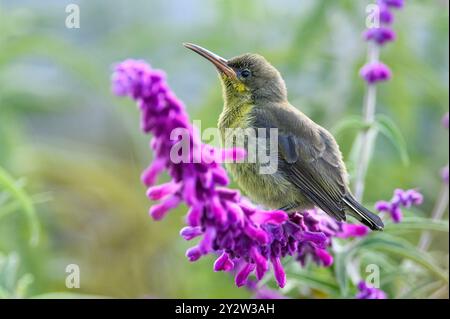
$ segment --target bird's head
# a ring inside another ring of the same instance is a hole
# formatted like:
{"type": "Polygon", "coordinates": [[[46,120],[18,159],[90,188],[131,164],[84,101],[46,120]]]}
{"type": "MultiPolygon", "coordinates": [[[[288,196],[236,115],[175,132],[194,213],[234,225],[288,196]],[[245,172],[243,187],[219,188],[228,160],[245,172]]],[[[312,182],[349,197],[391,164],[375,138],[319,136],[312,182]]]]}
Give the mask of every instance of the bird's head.
{"type": "Polygon", "coordinates": [[[192,50],[205,58],[215,65],[219,73],[224,91],[225,103],[234,103],[235,101],[248,102],[264,101],[277,102],[284,102],[287,98],[287,92],[285,84],[279,72],[261,55],[246,53],[227,60],[195,44],[185,43],[184,46],[192,50]]]}

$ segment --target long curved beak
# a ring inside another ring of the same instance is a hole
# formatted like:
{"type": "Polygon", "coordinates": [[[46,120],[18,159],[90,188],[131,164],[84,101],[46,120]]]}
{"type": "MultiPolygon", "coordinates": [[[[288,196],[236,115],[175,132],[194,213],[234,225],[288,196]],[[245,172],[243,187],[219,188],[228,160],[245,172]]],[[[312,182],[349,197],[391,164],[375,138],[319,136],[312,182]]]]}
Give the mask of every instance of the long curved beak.
{"type": "Polygon", "coordinates": [[[194,44],[190,43],[183,43],[184,46],[189,49],[195,52],[208,60],[215,65],[219,72],[221,72],[227,75],[227,76],[235,78],[236,77],[236,73],[232,68],[228,66],[228,61],[225,59],[221,57],[206,49],[194,44]]]}

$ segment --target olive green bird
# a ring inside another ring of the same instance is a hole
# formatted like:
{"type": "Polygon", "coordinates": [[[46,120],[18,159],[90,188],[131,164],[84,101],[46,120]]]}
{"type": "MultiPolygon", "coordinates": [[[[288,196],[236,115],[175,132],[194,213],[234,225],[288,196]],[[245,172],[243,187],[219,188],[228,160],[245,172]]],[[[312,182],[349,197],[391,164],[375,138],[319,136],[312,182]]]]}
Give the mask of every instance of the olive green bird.
{"type": "Polygon", "coordinates": [[[227,60],[197,45],[187,43],[183,45],[199,54],[214,64],[219,73],[223,89],[224,105],[218,125],[224,141],[226,128],[278,128],[278,167],[274,174],[259,174],[259,163],[228,163],[227,168],[240,187],[254,201],[271,209],[281,209],[289,212],[305,210],[317,206],[338,221],[345,221],[348,213],[373,230],[382,230],[384,226],[380,218],[361,205],[353,196],[349,188],[348,176],[339,147],[334,138],[327,130],[317,124],[288,102],[286,85],[279,72],[262,56],[255,54],[244,54],[227,60]]]}

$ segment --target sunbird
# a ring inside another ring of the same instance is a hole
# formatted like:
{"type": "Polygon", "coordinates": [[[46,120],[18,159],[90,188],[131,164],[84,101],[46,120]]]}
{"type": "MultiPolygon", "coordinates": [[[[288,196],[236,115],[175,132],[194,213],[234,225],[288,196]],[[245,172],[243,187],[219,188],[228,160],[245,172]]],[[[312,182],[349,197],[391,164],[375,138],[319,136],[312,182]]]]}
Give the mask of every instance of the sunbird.
{"type": "Polygon", "coordinates": [[[346,214],[349,214],[373,230],[382,230],[384,226],[380,218],[371,212],[356,200],[350,191],[348,175],[339,146],[331,133],[313,121],[298,109],[288,102],[286,85],[278,70],[261,55],[246,53],[227,60],[196,44],[184,43],[185,47],[193,51],[210,61],[218,70],[223,92],[224,106],[217,124],[224,140],[225,128],[264,129],[276,128],[278,132],[278,167],[274,174],[259,174],[258,163],[233,163],[227,166],[233,178],[248,197],[257,203],[271,209],[279,209],[288,212],[302,211],[316,206],[339,221],[346,221],[346,214]]]}

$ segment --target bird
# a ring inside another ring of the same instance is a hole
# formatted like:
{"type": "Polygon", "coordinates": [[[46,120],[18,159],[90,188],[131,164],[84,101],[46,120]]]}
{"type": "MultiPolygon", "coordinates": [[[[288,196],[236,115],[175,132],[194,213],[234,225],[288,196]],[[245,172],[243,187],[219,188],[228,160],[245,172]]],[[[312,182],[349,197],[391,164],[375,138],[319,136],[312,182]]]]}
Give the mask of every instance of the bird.
{"type": "Polygon", "coordinates": [[[339,222],[344,222],[348,214],[373,230],[383,230],[384,225],[380,217],[373,213],[356,200],[349,187],[349,180],[342,154],[334,137],[330,132],[312,120],[297,108],[289,103],[286,85],[279,71],[261,55],[252,53],[244,53],[228,60],[198,45],[190,43],[182,43],[186,47],[209,61],[216,67],[222,87],[224,103],[218,122],[218,126],[223,142],[228,128],[257,129],[277,129],[277,138],[278,144],[277,155],[278,163],[276,171],[270,174],[260,174],[260,162],[227,163],[227,169],[238,185],[250,199],[267,208],[283,210],[289,213],[301,211],[317,207],[339,222]]]}

